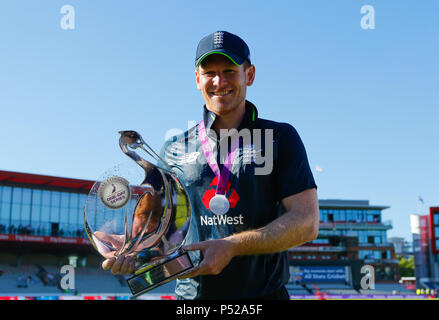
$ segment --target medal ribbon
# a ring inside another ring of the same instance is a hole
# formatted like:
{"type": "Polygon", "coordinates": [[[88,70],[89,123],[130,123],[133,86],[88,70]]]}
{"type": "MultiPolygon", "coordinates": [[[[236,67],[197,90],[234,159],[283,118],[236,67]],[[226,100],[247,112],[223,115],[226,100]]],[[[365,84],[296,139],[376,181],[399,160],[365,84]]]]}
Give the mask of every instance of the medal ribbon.
{"type": "Polygon", "coordinates": [[[209,165],[212,170],[216,176],[218,180],[218,185],[216,190],[216,194],[225,195],[228,181],[229,181],[230,171],[237,153],[239,149],[239,139],[232,139],[232,148],[230,153],[228,153],[227,159],[221,171],[220,170],[207,136],[205,125],[203,120],[199,123],[198,128],[200,139],[204,154],[209,165]]]}

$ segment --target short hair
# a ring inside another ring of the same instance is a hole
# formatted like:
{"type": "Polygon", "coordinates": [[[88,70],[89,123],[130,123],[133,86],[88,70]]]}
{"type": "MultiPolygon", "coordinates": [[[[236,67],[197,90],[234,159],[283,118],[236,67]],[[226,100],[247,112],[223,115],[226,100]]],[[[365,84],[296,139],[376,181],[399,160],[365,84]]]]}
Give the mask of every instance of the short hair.
{"type": "Polygon", "coordinates": [[[242,65],[244,66],[244,70],[247,70],[251,65],[249,61],[247,60],[245,60],[242,65]]]}

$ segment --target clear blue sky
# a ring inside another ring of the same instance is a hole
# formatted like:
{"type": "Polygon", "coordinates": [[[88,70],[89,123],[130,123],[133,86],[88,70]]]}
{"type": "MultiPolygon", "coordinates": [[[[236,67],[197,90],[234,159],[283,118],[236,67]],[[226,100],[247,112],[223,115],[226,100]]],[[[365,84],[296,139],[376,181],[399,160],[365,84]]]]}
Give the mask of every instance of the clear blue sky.
{"type": "Polygon", "coordinates": [[[127,159],[117,146],[118,130],[135,129],[158,151],[167,131],[173,129],[186,130],[188,121],[200,121],[203,99],[195,85],[193,60],[197,43],[204,36],[216,30],[226,30],[240,35],[248,43],[256,69],[256,81],[248,91],[248,99],[257,105],[261,117],[290,123],[295,126],[304,141],[316,180],[320,199],[365,199],[376,205],[387,205],[391,207],[383,212],[383,220],[392,220],[394,226],[387,236],[402,236],[411,240],[409,218],[412,213],[427,213],[427,206],[439,206],[439,88],[439,1],[376,1],[369,0],[251,1],[26,1],[10,0],[0,2],[0,169],[6,170],[94,180],[110,167],[127,159]],[[60,25],[62,5],[72,5],[75,10],[75,30],[63,30],[60,25]],[[372,5],[375,10],[375,30],[365,30],[360,27],[362,5],[372,5]],[[418,194],[425,200],[424,207],[418,200],[418,194]],[[323,168],[322,173],[314,169],[316,165],[323,168]]]}

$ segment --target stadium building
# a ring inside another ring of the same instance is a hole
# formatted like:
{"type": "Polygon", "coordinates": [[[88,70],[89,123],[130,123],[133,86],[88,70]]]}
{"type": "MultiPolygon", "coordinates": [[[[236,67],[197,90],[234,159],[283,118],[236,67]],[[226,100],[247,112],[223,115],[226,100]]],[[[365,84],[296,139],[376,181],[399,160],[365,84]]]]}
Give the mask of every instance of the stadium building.
{"type": "Polygon", "coordinates": [[[84,230],[83,215],[83,209],[88,193],[94,182],[92,181],[13,172],[0,171],[0,296],[8,296],[21,295],[28,296],[46,294],[50,295],[67,293],[104,294],[124,293],[128,295],[129,291],[123,278],[114,275],[101,269],[102,258],[96,252],[88,240],[84,230]],[[75,267],[75,289],[66,291],[59,285],[62,276],[61,267],[68,264],[75,267]]]}
{"type": "Polygon", "coordinates": [[[367,272],[362,272],[362,266],[373,266],[374,275],[374,282],[381,283],[396,284],[399,279],[399,269],[393,244],[387,241],[387,231],[393,227],[390,221],[382,221],[382,210],[387,209],[387,206],[370,205],[368,200],[319,200],[320,214],[320,225],[318,238],[301,246],[293,248],[289,250],[292,279],[292,284],[298,284],[306,288],[314,286],[326,286],[333,285],[333,287],[361,289],[361,280],[367,272]]]}
{"type": "Polygon", "coordinates": [[[394,245],[396,255],[399,256],[405,257],[407,259],[413,256],[412,242],[410,242],[405,239],[401,237],[392,237],[387,240],[394,245]]]}
{"type": "Polygon", "coordinates": [[[430,207],[428,215],[419,215],[415,214],[411,215],[411,230],[413,238],[413,249],[415,265],[415,272],[417,288],[422,288],[430,290],[439,290],[439,207],[430,207]]]}
{"type": "MultiPolygon", "coordinates": [[[[0,172],[0,295],[21,294],[65,292],[59,286],[61,276],[60,269],[63,265],[69,264],[75,267],[76,287],[74,291],[80,294],[119,294],[128,296],[130,292],[123,277],[114,275],[101,269],[102,258],[93,248],[84,232],[83,209],[88,193],[94,181],[4,171],[0,172]]],[[[358,289],[361,281],[361,268],[365,265],[372,265],[375,269],[376,282],[397,282],[399,278],[398,265],[392,244],[387,241],[387,232],[391,227],[390,222],[382,222],[381,211],[389,207],[371,205],[366,201],[320,200],[320,229],[318,238],[310,243],[289,250],[292,279],[294,283],[306,284],[332,283],[358,289]]],[[[152,291],[158,294],[173,293],[174,288],[172,283],[152,291]]]]}

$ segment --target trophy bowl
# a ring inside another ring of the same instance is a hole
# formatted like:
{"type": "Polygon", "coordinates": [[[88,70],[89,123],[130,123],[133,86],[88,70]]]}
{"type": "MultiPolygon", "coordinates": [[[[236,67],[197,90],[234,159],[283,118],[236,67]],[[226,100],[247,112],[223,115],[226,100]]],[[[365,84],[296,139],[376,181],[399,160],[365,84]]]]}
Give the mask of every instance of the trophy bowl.
{"type": "Polygon", "coordinates": [[[88,195],[84,209],[84,219],[85,229],[89,239],[94,248],[106,259],[123,255],[129,255],[134,256],[136,262],[134,275],[128,278],[127,282],[134,298],[151,290],[171,281],[180,276],[191,271],[194,266],[188,254],[181,248],[189,229],[192,208],[188,195],[183,183],[175,176],[167,165],[143,140],[136,131],[120,131],[119,147],[132,161],[120,164],[108,170],[95,182],[88,195]],[[135,149],[142,149],[156,161],[157,165],[145,160],[136,153],[135,149]]]}

